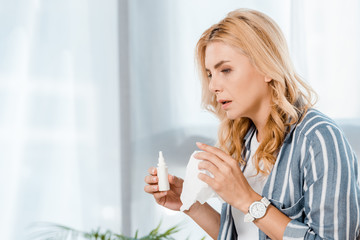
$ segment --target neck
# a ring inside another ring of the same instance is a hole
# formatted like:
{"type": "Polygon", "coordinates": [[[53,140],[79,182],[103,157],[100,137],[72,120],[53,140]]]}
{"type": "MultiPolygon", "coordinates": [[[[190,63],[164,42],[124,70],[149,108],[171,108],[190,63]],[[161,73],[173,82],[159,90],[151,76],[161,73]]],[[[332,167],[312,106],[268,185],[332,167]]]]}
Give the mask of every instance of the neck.
{"type": "Polygon", "coordinates": [[[259,112],[251,118],[257,130],[257,138],[258,142],[260,142],[262,141],[264,137],[265,127],[269,116],[271,111],[271,108],[269,104],[268,107],[259,112]]]}

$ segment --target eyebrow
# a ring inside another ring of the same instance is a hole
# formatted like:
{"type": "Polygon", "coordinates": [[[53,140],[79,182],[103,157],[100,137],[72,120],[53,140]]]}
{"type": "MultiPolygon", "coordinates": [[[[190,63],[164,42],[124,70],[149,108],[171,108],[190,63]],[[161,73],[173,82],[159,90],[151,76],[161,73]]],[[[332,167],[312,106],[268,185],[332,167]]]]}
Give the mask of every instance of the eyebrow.
{"type": "MultiPolygon", "coordinates": [[[[231,61],[228,60],[223,60],[214,65],[214,69],[220,68],[219,67],[223,64],[231,61]]],[[[206,71],[211,71],[209,69],[205,68],[206,71]]]]}

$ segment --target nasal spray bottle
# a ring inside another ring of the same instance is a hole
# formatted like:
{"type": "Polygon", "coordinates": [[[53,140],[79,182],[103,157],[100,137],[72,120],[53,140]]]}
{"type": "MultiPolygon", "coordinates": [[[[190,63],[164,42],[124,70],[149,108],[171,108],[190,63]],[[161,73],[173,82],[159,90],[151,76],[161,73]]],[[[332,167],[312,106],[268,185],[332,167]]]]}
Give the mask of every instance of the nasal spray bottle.
{"type": "Polygon", "coordinates": [[[159,151],[158,165],[157,170],[157,174],[159,181],[158,180],[159,191],[166,191],[170,190],[170,188],[168,178],[168,169],[165,162],[162,152],[163,151],[159,151]]]}

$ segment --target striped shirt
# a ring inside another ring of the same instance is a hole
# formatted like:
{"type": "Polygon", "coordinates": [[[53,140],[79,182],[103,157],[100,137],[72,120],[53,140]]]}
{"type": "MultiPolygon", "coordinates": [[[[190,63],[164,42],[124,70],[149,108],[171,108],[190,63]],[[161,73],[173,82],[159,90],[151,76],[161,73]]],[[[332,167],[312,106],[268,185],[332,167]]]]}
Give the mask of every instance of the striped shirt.
{"type": "MultiPolygon", "coordinates": [[[[299,124],[294,124],[286,137],[278,155],[274,166],[264,186],[262,195],[268,198],[272,204],[291,219],[285,230],[283,239],[355,239],[359,235],[360,217],[360,187],[359,166],[356,156],[342,131],[335,122],[317,110],[310,109],[299,124]]],[[[218,239],[223,240],[235,240],[237,236],[230,206],[224,202],[221,213],[221,224],[218,239]]],[[[250,155],[249,138],[256,129],[253,125],[245,137],[244,159],[250,155]]],[[[271,239],[265,234],[259,230],[259,239],[271,239]]]]}

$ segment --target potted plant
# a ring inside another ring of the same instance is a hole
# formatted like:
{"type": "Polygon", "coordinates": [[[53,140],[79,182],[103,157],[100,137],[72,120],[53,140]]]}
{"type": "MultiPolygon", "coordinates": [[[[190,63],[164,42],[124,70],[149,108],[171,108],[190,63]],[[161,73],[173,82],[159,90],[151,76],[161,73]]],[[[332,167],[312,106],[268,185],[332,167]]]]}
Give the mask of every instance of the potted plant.
{"type": "MultiPolygon", "coordinates": [[[[89,232],[80,231],[70,227],[58,224],[52,223],[47,223],[43,222],[34,224],[30,227],[31,231],[29,235],[29,239],[34,240],[86,240],[149,240],[175,240],[172,235],[180,231],[179,225],[174,226],[168,229],[164,232],[160,232],[161,223],[147,235],[142,237],[138,237],[138,229],[136,232],[134,237],[130,237],[115,233],[109,230],[103,231],[99,228],[97,230],[93,230],[89,232]]],[[[204,236],[201,240],[205,240],[204,236]]]]}

